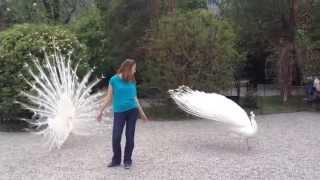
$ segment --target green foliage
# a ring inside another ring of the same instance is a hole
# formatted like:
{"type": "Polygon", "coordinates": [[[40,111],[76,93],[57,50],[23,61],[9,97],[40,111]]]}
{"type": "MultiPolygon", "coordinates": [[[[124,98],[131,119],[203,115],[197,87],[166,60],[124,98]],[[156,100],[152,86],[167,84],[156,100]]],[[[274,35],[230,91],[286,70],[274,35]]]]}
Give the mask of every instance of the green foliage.
{"type": "Polygon", "coordinates": [[[320,1],[316,1],[315,3],[314,10],[314,14],[313,16],[314,20],[312,26],[311,33],[310,31],[309,38],[311,40],[307,41],[307,42],[311,51],[310,53],[309,51],[309,56],[308,60],[310,60],[306,62],[305,69],[309,76],[310,75],[320,75],[320,1]]]}
{"type": "MultiPolygon", "coordinates": [[[[247,57],[254,59],[257,63],[256,69],[264,69],[267,61],[268,64],[273,59],[272,63],[277,66],[274,66],[277,80],[283,100],[286,101],[287,97],[291,95],[292,84],[300,84],[302,79],[301,72],[305,73],[308,71],[316,71],[315,64],[320,64],[315,62],[314,51],[310,49],[310,45],[305,40],[311,38],[306,34],[310,25],[310,15],[315,11],[311,8],[316,1],[281,0],[245,0],[241,1],[235,0],[225,0],[222,6],[223,13],[226,17],[231,19],[238,26],[242,47],[245,47],[251,57],[247,57]],[[257,61],[260,61],[259,66],[257,61]],[[305,60],[311,60],[308,62],[305,60]]],[[[262,81],[266,76],[261,76],[262,81]]]]}
{"type": "Polygon", "coordinates": [[[312,26],[310,32],[310,37],[311,41],[316,42],[318,48],[319,46],[320,48],[320,1],[316,1],[313,3],[315,3],[313,8],[312,10],[313,12],[312,23],[313,21],[312,26]]]}
{"type": "MultiPolygon", "coordinates": [[[[54,44],[61,49],[62,53],[67,53],[71,50],[75,51],[74,55],[81,55],[78,53],[81,49],[80,44],[75,35],[66,29],[58,26],[39,25],[29,24],[23,24],[21,25],[17,25],[7,30],[0,33],[0,88],[0,119],[14,119],[22,116],[23,111],[20,106],[14,103],[17,99],[18,94],[23,90],[27,90],[29,88],[23,80],[22,75],[26,75],[25,68],[23,68],[26,63],[31,64],[31,60],[28,54],[30,53],[39,58],[43,57],[43,53],[42,49],[45,48],[48,53],[52,52],[54,44]]],[[[88,66],[84,63],[82,63],[82,68],[86,68],[88,66]]]]}
{"type": "Polygon", "coordinates": [[[110,38],[110,45],[106,51],[106,57],[110,58],[111,61],[115,61],[117,65],[118,64],[128,57],[135,58],[140,56],[136,53],[140,45],[140,41],[145,34],[146,29],[149,27],[150,19],[150,14],[149,10],[147,6],[147,0],[112,0],[107,8],[98,6],[103,11],[100,11],[104,14],[103,21],[106,22],[105,33],[108,38],[110,38]]]}
{"type": "Polygon", "coordinates": [[[110,72],[111,62],[108,61],[109,59],[105,57],[105,53],[108,49],[108,45],[110,45],[109,41],[110,37],[106,36],[105,28],[105,24],[101,16],[100,11],[96,8],[92,8],[82,14],[76,21],[71,24],[71,28],[75,33],[80,42],[86,45],[87,49],[86,53],[86,57],[87,61],[91,67],[95,66],[96,67],[95,71],[96,75],[100,75],[101,73],[110,72]]]}
{"type": "Polygon", "coordinates": [[[178,0],[177,3],[178,10],[179,9],[185,11],[187,11],[199,9],[207,9],[207,0],[178,0]]]}
{"type": "Polygon", "coordinates": [[[184,13],[179,13],[175,16],[165,17],[161,18],[158,24],[153,27],[150,37],[149,51],[147,61],[147,67],[144,68],[144,81],[148,86],[157,87],[165,94],[169,88],[176,88],[180,85],[187,85],[202,90],[215,91],[230,87],[233,81],[234,66],[237,61],[238,53],[235,48],[236,36],[231,26],[228,22],[216,18],[213,14],[206,10],[200,10],[184,13]]]}
{"type": "Polygon", "coordinates": [[[5,4],[7,8],[5,10],[6,15],[11,23],[17,23],[30,22],[34,23],[41,22],[47,22],[48,20],[46,16],[42,6],[36,1],[27,1],[13,0],[9,0],[11,1],[6,1],[6,4],[5,4]]]}
{"type": "Polygon", "coordinates": [[[241,1],[235,0],[223,0],[221,6],[222,10],[222,14],[224,14],[224,18],[231,19],[236,26],[239,33],[241,44],[242,46],[247,48],[251,52],[259,51],[260,47],[268,51],[272,44],[276,44],[280,37],[284,35],[289,32],[288,22],[290,18],[290,2],[286,0],[245,0],[241,1]]]}
{"type": "Polygon", "coordinates": [[[320,44],[320,1],[316,1],[312,10],[313,12],[313,16],[312,18],[313,22],[311,25],[310,31],[297,30],[297,34],[296,38],[298,41],[298,46],[302,48],[302,52],[301,52],[304,58],[302,60],[301,65],[303,73],[305,77],[312,76],[319,76],[320,74],[320,48],[319,50],[320,44]]]}
{"type": "Polygon", "coordinates": [[[256,90],[254,88],[250,87],[246,93],[245,97],[241,100],[241,105],[247,108],[256,109],[258,105],[258,99],[256,94],[256,90]]]}
{"type": "MultiPolygon", "coordinates": [[[[30,0],[25,1],[17,0],[7,0],[2,3],[4,8],[5,15],[9,20],[11,24],[20,23],[39,23],[66,24],[70,22],[74,18],[82,11],[93,5],[93,1],[73,0],[72,1],[68,0],[34,0],[30,1],[30,0]]],[[[0,3],[0,10],[1,8],[1,1],[0,3]]]]}
{"type": "MultiPolygon", "coordinates": [[[[261,112],[255,111],[255,113],[267,114],[286,113],[294,112],[307,111],[318,111],[318,107],[311,107],[313,106],[308,104],[302,99],[306,97],[300,96],[291,96],[286,103],[283,103],[280,96],[261,96],[263,97],[258,97],[258,102],[257,100],[259,111],[261,112]]],[[[253,109],[248,109],[251,110],[253,109]]]]}
{"type": "Polygon", "coordinates": [[[320,52],[318,48],[319,46],[318,44],[320,41],[314,40],[312,40],[312,33],[307,33],[303,31],[298,31],[297,36],[297,40],[298,44],[301,49],[301,53],[303,57],[305,57],[300,64],[301,69],[305,78],[309,76],[316,76],[320,75],[320,62],[319,60],[320,56],[320,52]]]}
{"type": "MultiPolygon", "coordinates": [[[[136,60],[138,64],[138,70],[137,79],[140,85],[140,69],[144,63],[144,38],[146,32],[150,26],[151,17],[150,8],[148,5],[151,1],[147,0],[97,0],[96,3],[97,7],[100,12],[101,21],[100,22],[102,29],[101,34],[104,34],[100,37],[100,42],[96,42],[97,45],[101,44],[101,46],[93,51],[99,49],[98,51],[97,59],[90,60],[90,62],[96,62],[97,68],[97,72],[103,72],[107,80],[115,73],[121,62],[127,58],[132,58],[136,60]]],[[[101,83],[101,87],[106,85],[101,83]]],[[[90,48],[88,52],[92,52],[90,48]]],[[[92,36],[97,38],[97,35],[92,36]]]]}

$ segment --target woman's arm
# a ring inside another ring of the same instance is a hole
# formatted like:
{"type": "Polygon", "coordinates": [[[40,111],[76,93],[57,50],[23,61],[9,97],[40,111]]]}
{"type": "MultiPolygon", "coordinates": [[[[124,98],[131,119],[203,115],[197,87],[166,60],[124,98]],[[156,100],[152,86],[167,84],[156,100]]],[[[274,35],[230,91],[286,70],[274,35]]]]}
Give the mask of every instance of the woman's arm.
{"type": "Polygon", "coordinates": [[[149,121],[148,117],[146,115],[143,110],[141,105],[140,104],[140,103],[137,97],[136,96],[136,101],[138,105],[138,107],[139,113],[141,117],[144,121],[149,121]]]}
{"type": "Polygon", "coordinates": [[[108,106],[112,99],[113,89],[112,91],[112,87],[110,84],[107,90],[107,94],[102,101],[102,105],[99,111],[97,118],[98,121],[101,121],[104,109],[108,106]]]}

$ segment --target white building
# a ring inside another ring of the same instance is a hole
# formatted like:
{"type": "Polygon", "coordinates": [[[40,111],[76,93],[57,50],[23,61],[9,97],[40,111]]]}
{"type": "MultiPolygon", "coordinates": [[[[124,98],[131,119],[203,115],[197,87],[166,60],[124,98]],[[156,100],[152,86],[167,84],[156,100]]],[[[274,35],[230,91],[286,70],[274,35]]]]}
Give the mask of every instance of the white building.
{"type": "Polygon", "coordinates": [[[222,0],[207,0],[207,4],[208,8],[214,12],[214,14],[218,15],[220,14],[220,10],[219,5],[220,5],[222,0]]]}

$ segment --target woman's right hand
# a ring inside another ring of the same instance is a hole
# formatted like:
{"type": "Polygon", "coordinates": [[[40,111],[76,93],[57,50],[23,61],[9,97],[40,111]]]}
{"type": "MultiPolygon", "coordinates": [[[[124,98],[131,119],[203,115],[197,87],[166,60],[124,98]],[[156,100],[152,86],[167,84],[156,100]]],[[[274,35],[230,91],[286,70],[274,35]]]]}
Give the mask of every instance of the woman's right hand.
{"type": "Polygon", "coordinates": [[[102,105],[101,109],[100,109],[98,114],[97,117],[97,121],[100,122],[101,122],[103,113],[104,110],[109,103],[112,98],[112,87],[110,84],[107,90],[107,94],[103,100],[102,101],[102,105]]]}

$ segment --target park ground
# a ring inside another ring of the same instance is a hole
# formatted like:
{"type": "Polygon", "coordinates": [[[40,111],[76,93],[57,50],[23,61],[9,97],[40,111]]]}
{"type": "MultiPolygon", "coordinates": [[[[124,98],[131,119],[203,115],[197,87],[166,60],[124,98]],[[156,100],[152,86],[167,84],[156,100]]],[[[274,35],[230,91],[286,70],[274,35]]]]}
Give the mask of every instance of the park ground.
{"type": "Polygon", "coordinates": [[[213,121],[196,119],[171,121],[164,120],[145,123],[139,122],[136,131],[136,144],[133,156],[134,165],[130,170],[126,170],[122,167],[110,168],[106,167],[112,155],[111,142],[111,122],[104,121],[91,136],[81,136],[71,135],[67,141],[61,149],[49,151],[42,145],[41,137],[32,133],[20,132],[0,132],[0,180],[10,179],[14,180],[25,179],[35,180],[48,179],[143,179],[234,179],[274,179],[308,179],[312,180],[320,179],[320,114],[315,112],[298,112],[296,113],[284,113],[255,116],[260,129],[257,136],[249,140],[250,148],[248,152],[244,138],[231,133],[226,127],[213,121]]]}

